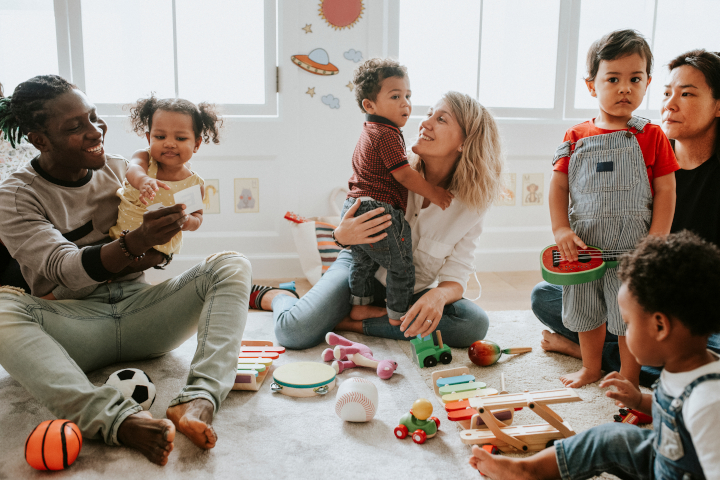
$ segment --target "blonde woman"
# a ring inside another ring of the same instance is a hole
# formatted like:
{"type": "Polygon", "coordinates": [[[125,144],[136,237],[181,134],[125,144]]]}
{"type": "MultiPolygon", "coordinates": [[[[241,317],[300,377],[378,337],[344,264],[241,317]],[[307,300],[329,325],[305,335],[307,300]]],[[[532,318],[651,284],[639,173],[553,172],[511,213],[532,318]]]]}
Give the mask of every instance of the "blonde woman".
{"type": "MultiPolygon", "coordinates": [[[[412,305],[400,322],[390,322],[384,303],[384,286],[385,273],[381,267],[377,276],[376,297],[383,300],[354,312],[350,319],[350,292],[348,280],[351,257],[349,251],[343,251],[317,284],[300,300],[282,290],[270,290],[260,299],[261,308],[274,311],[275,333],[280,343],[288,348],[303,349],[318,345],[331,330],[341,330],[394,339],[409,339],[419,334],[426,336],[438,329],[442,331],[443,341],[453,347],[466,347],[485,336],[489,323],[487,315],[479,306],[463,298],[469,276],[473,270],[474,255],[486,211],[500,192],[503,157],[497,126],[489,112],[473,98],[456,92],[448,92],[427,114],[419,127],[419,135],[413,146],[410,161],[413,167],[422,173],[430,184],[449,189],[456,196],[449,208],[443,210],[413,192],[409,192],[406,218],[412,229],[413,252],[416,280],[412,305]]],[[[350,208],[334,233],[337,241],[343,245],[367,244],[385,237],[383,230],[390,225],[390,217],[381,208],[355,217],[359,202],[350,208]]]]}

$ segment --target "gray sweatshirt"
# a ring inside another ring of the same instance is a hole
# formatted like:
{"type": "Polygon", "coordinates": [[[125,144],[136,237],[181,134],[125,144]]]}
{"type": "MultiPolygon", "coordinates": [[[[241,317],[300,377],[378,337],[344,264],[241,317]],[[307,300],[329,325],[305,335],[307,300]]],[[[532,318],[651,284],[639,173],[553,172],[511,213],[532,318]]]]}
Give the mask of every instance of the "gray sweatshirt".
{"type": "MultiPolygon", "coordinates": [[[[106,166],[96,171],[89,170],[83,179],[73,182],[55,179],[40,168],[37,158],[16,172],[0,184],[0,239],[20,265],[22,273],[34,296],[42,296],[53,292],[58,299],[84,297],[107,280],[113,275],[100,262],[100,247],[110,241],[108,231],[117,221],[119,199],[116,193],[126,175],[127,161],[121,156],[106,154],[106,166]]],[[[145,276],[141,273],[118,279],[142,281],[145,276]]]]}

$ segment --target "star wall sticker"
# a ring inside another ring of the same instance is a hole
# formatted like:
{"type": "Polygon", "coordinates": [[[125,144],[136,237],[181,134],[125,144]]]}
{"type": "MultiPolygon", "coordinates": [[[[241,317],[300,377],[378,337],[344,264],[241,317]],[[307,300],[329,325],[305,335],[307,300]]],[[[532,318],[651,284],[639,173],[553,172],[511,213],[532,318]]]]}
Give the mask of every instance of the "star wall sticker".
{"type": "Polygon", "coordinates": [[[302,28],[302,30],[304,30],[306,34],[308,33],[312,33],[312,28],[311,30],[312,25],[310,24],[306,24],[305,27],[302,28]]]}
{"type": "Polygon", "coordinates": [[[345,86],[351,91],[353,91],[354,87],[354,84],[351,82],[347,82],[349,83],[345,86]]]}
{"type": "Polygon", "coordinates": [[[315,93],[315,87],[311,87],[313,88],[308,88],[306,94],[308,94],[312,97],[310,98],[314,97],[315,93]]]}

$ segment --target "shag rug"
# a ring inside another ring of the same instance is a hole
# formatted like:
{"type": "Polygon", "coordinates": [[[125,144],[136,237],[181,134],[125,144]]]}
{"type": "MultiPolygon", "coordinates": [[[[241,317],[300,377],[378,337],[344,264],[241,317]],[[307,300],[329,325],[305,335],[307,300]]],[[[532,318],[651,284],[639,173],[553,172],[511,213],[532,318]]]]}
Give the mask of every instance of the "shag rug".
{"type": "MultiPolygon", "coordinates": [[[[301,479],[345,478],[360,479],[390,478],[395,479],[480,478],[467,464],[471,448],[461,443],[458,425],[448,421],[441,402],[432,391],[430,377],[432,371],[444,368],[420,369],[411,360],[409,343],[339,332],[349,339],[367,344],[377,358],[397,360],[398,368],[391,380],[380,380],[372,369],[360,368],[345,371],[338,376],[339,383],[352,377],[361,377],[374,382],[380,395],[376,417],[368,423],[345,423],[334,414],[335,389],[324,397],[296,398],[270,393],[271,378],[267,378],[258,392],[232,391],[215,417],[214,427],[219,437],[216,449],[201,451],[180,433],[176,436],[175,447],[166,466],[160,467],[150,463],[138,452],[122,447],[110,447],[99,441],[85,440],[79,458],[65,471],[52,473],[52,478],[105,479],[163,478],[222,479],[296,478],[301,479]],[[432,401],[441,423],[439,434],[422,445],[414,444],[410,438],[398,441],[392,431],[417,398],[426,398],[432,401]]],[[[561,355],[545,353],[539,346],[542,327],[530,311],[490,312],[491,326],[487,336],[503,348],[533,346],[533,352],[515,356],[505,354],[495,366],[483,368],[472,365],[465,349],[454,349],[452,367],[467,365],[478,380],[500,391],[500,372],[504,373],[508,392],[562,388],[558,376],[579,369],[581,361],[561,355]]],[[[24,442],[35,425],[54,416],[0,367],[0,479],[48,478],[49,473],[35,471],[24,460],[24,442]]],[[[167,405],[184,383],[196,343],[193,337],[179,348],[159,359],[114,365],[88,374],[90,380],[98,386],[115,370],[130,366],[146,371],[156,384],[158,394],[150,411],[155,418],[164,417],[167,405]]],[[[551,407],[578,432],[610,421],[618,409],[594,383],[577,391],[585,401],[551,407]]],[[[249,316],[244,338],[274,340],[271,313],[253,312],[249,316]]],[[[326,344],[302,351],[286,351],[273,366],[300,361],[322,361],[320,355],[326,344]]],[[[536,423],[541,419],[525,410],[516,413],[515,424],[536,423]]]]}

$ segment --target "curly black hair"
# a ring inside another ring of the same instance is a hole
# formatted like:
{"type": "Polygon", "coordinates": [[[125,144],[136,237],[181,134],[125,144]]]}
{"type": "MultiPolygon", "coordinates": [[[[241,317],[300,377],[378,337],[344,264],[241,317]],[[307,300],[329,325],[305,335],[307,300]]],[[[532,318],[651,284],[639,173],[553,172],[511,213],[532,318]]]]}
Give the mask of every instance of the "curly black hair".
{"type": "Polygon", "coordinates": [[[355,96],[362,112],[367,113],[362,104],[364,99],[375,101],[380,90],[384,79],[392,77],[406,78],[407,74],[407,68],[395,60],[387,58],[374,58],[366,61],[355,70],[352,82],[355,86],[355,96]]]}
{"type": "Polygon", "coordinates": [[[11,97],[0,97],[0,130],[9,141],[13,147],[30,131],[44,131],[47,114],[44,109],[45,103],[77,87],[60,76],[54,75],[40,75],[19,84],[15,89],[11,97]]]}
{"type": "Polygon", "coordinates": [[[635,251],[623,257],[617,275],[626,285],[638,302],[646,312],[660,312],[683,323],[693,335],[706,336],[720,331],[720,249],[691,232],[686,230],[665,237],[647,236],[638,246],[635,251]]]}
{"type": "Polygon", "coordinates": [[[202,137],[205,143],[209,143],[211,139],[214,144],[219,144],[219,130],[222,126],[224,120],[219,116],[215,104],[203,103],[197,105],[185,99],[173,98],[158,99],[152,93],[149,98],[139,99],[134,105],[129,105],[132,128],[137,134],[141,136],[151,129],[153,114],[159,110],[184,113],[192,118],[194,134],[196,138],[202,137]]]}

